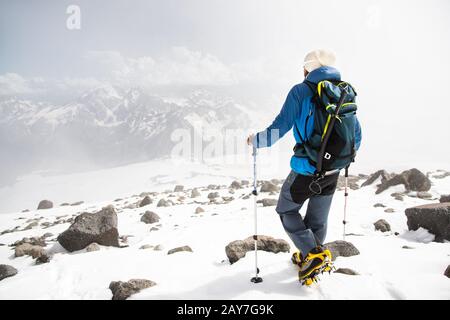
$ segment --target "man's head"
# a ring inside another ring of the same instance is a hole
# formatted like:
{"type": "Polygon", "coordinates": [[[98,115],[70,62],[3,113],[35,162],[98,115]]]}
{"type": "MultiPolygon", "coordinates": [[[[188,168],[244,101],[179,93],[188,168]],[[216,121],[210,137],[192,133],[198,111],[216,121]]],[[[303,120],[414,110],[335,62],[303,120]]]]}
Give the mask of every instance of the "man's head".
{"type": "Polygon", "coordinates": [[[305,77],[314,70],[323,66],[334,66],[336,58],[334,53],[328,50],[318,49],[308,53],[305,57],[303,66],[304,68],[304,73],[305,77]]]}

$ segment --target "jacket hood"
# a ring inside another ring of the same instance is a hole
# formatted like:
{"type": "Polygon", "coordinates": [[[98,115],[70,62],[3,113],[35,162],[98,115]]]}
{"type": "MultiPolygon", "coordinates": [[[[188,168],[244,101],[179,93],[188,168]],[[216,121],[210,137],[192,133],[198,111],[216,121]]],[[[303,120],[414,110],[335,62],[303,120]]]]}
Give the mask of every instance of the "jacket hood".
{"type": "Polygon", "coordinates": [[[314,70],[308,74],[305,80],[315,83],[317,83],[324,80],[341,80],[341,76],[339,71],[336,68],[328,66],[323,66],[314,70]]]}

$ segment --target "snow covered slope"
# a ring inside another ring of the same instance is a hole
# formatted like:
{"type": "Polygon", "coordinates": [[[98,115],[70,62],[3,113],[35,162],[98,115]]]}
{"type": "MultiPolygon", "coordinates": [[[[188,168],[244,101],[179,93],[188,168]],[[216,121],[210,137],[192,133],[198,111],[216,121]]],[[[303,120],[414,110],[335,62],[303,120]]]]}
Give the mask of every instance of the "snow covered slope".
{"type": "MultiPolygon", "coordinates": [[[[106,187],[98,200],[86,198],[71,198],[66,201],[86,200],[82,205],[57,207],[52,209],[0,215],[0,231],[18,226],[22,229],[33,219],[41,217],[39,225],[28,230],[0,235],[0,264],[9,264],[18,269],[19,273],[0,282],[0,299],[110,299],[112,295],[108,287],[111,281],[143,278],[155,281],[157,285],[134,295],[129,299],[450,299],[450,280],[442,274],[450,262],[450,244],[430,242],[434,237],[425,230],[407,231],[404,208],[437,201],[404,196],[404,201],[395,200],[390,194],[396,191],[401,192],[403,187],[395,187],[376,196],[374,185],[350,191],[347,232],[356,235],[345,238],[358,248],[362,254],[348,258],[338,257],[335,263],[336,267],[350,268],[361,274],[356,276],[340,274],[322,275],[320,284],[309,287],[301,287],[297,280],[297,271],[290,262],[290,253],[274,253],[260,252],[259,259],[263,283],[255,285],[249,281],[253,273],[254,256],[250,251],[245,257],[230,266],[224,248],[230,241],[246,238],[253,233],[253,199],[242,199],[251,191],[248,186],[231,194],[228,187],[235,178],[249,179],[247,162],[232,169],[222,166],[191,164],[188,170],[177,170],[161,163],[149,163],[125,167],[113,177],[108,171],[69,177],[41,177],[41,189],[54,190],[54,194],[48,192],[47,197],[63,201],[64,190],[56,192],[55,183],[60,189],[64,180],[68,191],[96,184],[106,187]],[[118,227],[120,235],[129,235],[126,248],[101,247],[99,251],[90,252],[80,251],[68,253],[54,241],[57,235],[69,227],[69,223],[62,223],[43,229],[42,223],[55,221],[60,216],[67,215],[65,219],[85,211],[94,212],[112,203],[118,212],[118,227]],[[47,249],[56,254],[49,263],[39,265],[29,256],[14,258],[14,250],[7,246],[24,237],[39,236],[51,232],[47,249]],[[140,221],[140,214],[148,210],[153,211],[161,217],[159,230],[149,231],[153,226],[140,221]],[[139,208],[128,207],[142,199],[139,192],[157,192],[152,204],[139,208]],[[123,179],[124,186],[115,188],[122,183],[120,176],[150,170],[152,164],[160,169],[145,175],[147,179],[123,179]],[[373,223],[382,217],[391,224],[392,232],[384,233],[374,230],[373,223]],[[216,204],[210,203],[207,197],[213,190],[226,197],[235,197],[232,201],[216,204]],[[166,255],[170,248],[189,245],[194,251],[166,255]],[[156,207],[160,198],[173,200],[174,205],[167,207],[156,207]],[[381,203],[395,210],[391,213],[374,207],[374,203],[381,203]],[[191,187],[198,187],[202,197],[190,198],[191,187]],[[164,250],[139,249],[144,245],[160,245],[164,250]],[[186,191],[173,192],[174,185],[182,183],[186,191]],[[200,206],[204,211],[196,215],[195,209],[200,206]],[[214,189],[210,184],[218,185],[218,190],[214,189]],[[413,249],[404,249],[405,245],[413,249]]],[[[284,239],[293,246],[283,230],[273,207],[258,207],[260,233],[284,239]]],[[[336,193],[331,212],[327,241],[342,239],[343,190],[336,193]]],[[[443,179],[432,179],[433,185],[431,191],[433,197],[450,190],[450,176],[443,179]]],[[[258,199],[278,197],[261,192],[258,199]]],[[[273,172],[272,178],[284,178],[284,174],[273,172]]]]}

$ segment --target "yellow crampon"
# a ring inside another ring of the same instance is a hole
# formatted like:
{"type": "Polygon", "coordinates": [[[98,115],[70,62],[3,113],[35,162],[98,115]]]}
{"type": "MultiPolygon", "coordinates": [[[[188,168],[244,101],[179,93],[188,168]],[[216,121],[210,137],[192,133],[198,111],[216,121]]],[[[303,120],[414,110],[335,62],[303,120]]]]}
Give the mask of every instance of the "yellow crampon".
{"type": "Polygon", "coordinates": [[[305,264],[315,259],[319,259],[321,262],[316,265],[309,270],[304,274],[300,274],[303,272],[299,270],[299,280],[302,285],[308,286],[314,283],[319,281],[318,275],[326,272],[330,273],[334,268],[332,261],[332,257],[331,253],[328,249],[324,249],[321,253],[309,253],[305,259],[303,263],[305,264]]]}

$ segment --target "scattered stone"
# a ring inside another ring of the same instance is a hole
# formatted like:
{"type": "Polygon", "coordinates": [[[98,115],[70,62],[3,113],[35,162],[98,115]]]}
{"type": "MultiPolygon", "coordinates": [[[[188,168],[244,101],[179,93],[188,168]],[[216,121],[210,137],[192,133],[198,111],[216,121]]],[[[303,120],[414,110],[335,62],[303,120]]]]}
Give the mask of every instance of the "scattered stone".
{"type": "MultiPolygon", "coordinates": [[[[240,259],[244,257],[248,251],[254,250],[254,240],[252,236],[242,240],[238,240],[230,242],[225,248],[225,251],[229,261],[232,264],[236,262],[240,259]]],[[[258,250],[276,253],[283,252],[289,252],[290,248],[289,244],[285,240],[281,239],[276,239],[272,237],[263,235],[258,236],[257,246],[258,250]]]]}
{"type": "Polygon", "coordinates": [[[212,200],[217,198],[221,196],[220,195],[218,192],[210,192],[207,197],[208,197],[208,199],[212,200]]]}
{"type": "Polygon", "coordinates": [[[384,210],[384,212],[389,213],[393,213],[396,211],[392,208],[388,208],[384,210]]]}
{"type": "Polygon", "coordinates": [[[180,192],[184,191],[184,186],[182,185],[176,185],[174,189],[174,192],[180,192]]]}
{"type": "Polygon", "coordinates": [[[160,218],[156,213],[150,211],[146,211],[142,217],[141,218],[141,222],[143,222],[147,224],[151,224],[159,222],[160,218]]]}
{"type": "Polygon", "coordinates": [[[351,243],[346,241],[340,240],[336,240],[336,241],[325,244],[324,246],[329,249],[332,255],[332,259],[333,261],[338,257],[342,256],[343,257],[348,257],[360,254],[359,250],[351,243]]]}
{"type": "Polygon", "coordinates": [[[33,221],[33,222],[27,225],[23,230],[29,230],[33,228],[33,227],[37,227],[39,225],[38,221],[33,221]]]}
{"type": "Polygon", "coordinates": [[[169,250],[167,254],[169,255],[172,254],[179,252],[185,251],[188,252],[193,252],[193,250],[188,246],[183,246],[181,247],[174,248],[170,250],[169,250]]]}
{"type": "Polygon", "coordinates": [[[152,245],[147,244],[142,246],[138,249],[144,249],[142,250],[148,249],[152,249],[155,247],[152,245]]]}
{"type": "Polygon", "coordinates": [[[226,203],[233,201],[234,199],[234,197],[230,196],[223,196],[222,198],[224,202],[228,202],[226,203]]]}
{"type": "Polygon", "coordinates": [[[147,195],[148,196],[145,196],[139,204],[139,207],[141,207],[151,204],[153,202],[151,198],[147,195]]]}
{"type": "Polygon", "coordinates": [[[359,275],[359,273],[351,269],[347,268],[339,268],[333,273],[339,273],[349,275],[359,275]]]}
{"type": "Polygon", "coordinates": [[[71,252],[83,249],[93,242],[106,246],[112,246],[119,247],[119,236],[117,226],[117,215],[113,206],[108,206],[96,213],[83,213],[75,218],[74,223],[65,231],[58,236],[58,242],[67,250],[71,252]]]}
{"type": "Polygon", "coordinates": [[[401,249],[416,249],[414,247],[410,247],[410,246],[405,245],[401,247],[403,248],[401,249]]]}
{"type": "Polygon", "coordinates": [[[276,206],[278,202],[278,200],[277,199],[265,198],[266,199],[262,199],[262,203],[264,207],[271,206],[276,206]]]}
{"type": "Polygon", "coordinates": [[[10,246],[15,246],[13,247],[19,246],[26,243],[34,246],[39,246],[43,247],[47,246],[46,242],[45,241],[45,237],[43,236],[39,237],[32,237],[30,238],[26,237],[21,240],[19,240],[15,242],[10,246]]]}
{"type": "Polygon", "coordinates": [[[115,202],[119,202],[123,200],[122,198],[117,198],[113,201],[115,202]]]}
{"type": "Polygon", "coordinates": [[[66,206],[70,206],[70,204],[66,202],[62,203],[59,205],[62,207],[66,206]]]}
{"type": "Polygon", "coordinates": [[[368,179],[360,186],[363,187],[373,184],[379,177],[381,177],[381,184],[390,178],[390,175],[384,170],[379,170],[374,173],[370,175],[368,179]]]}
{"type": "Polygon", "coordinates": [[[165,248],[163,246],[159,244],[160,245],[156,245],[154,248],[154,251],[161,251],[165,248]]]}
{"type": "Polygon", "coordinates": [[[441,174],[433,175],[433,178],[438,179],[443,179],[449,176],[450,176],[450,172],[447,172],[445,171],[441,174]]]}
{"type": "Polygon", "coordinates": [[[20,212],[24,213],[28,212],[31,210],[27,209],[25,209],[20,212]]]}
{"type": "Polygon", "coordinates": [[[86,251],[89,252],[98,251],[100,250],[100,246],[96,243],[95,242],[90,244],[86,247],[86,251]]]}
{"type": "Polygon", "coordinates": [[[155,231],[159,231],[159,228],[155,227],[152,227],[150,230],[150,232],[155,231]]]}
{"type": "Polygon", "coordinates": [[[248,186],[250,184],[248,180],[241,180],[241,185],[244,186],[248,186]]]}
{"type": "Polygon", "coordinates": [[[219,186],[212,184],[211,184],[207,186],[207,189],[210,190],[215,190],[221,188],[219,186]]]}
{"type": "Polygon", "coordinates": [[[37,265],[47,263],[49,263],[52,257],[51,255],[50,255],[46,252],[45,252],[42,254],[38,257],[37,256],[36,263],[37,265]]]}
{"type": "MultiPolygon", "coordinates": [[[[359,180],[362,179],[358,176],[350,175],[348,177],[347,184],[348,188],[349,188],[352,190],[357,190],[360,188],[359,185],[359,180]]],[[[340,190],[345,189],[345,177],[340,175],[338,178],[337,189],[340,190]]]]}
{"type": "Polygon", "coordinates": [[[279,192],[279,187],[271,182],[269,181],[267,181],[263,183],[261,187],[260,192],[279,192]]]}
{"type": "Polygon", "coordinates": [[[374,223],[375,230],[377,230],[383,232],[387,232],[391,231],[391,228],[389,224],[386,220],[382,219],[380,219],[374,223]]]}
{"type": "Polygon", "coordinates": [[[433,204],[430,204],[409,208],[404,211],[407,217],[408,230],[416,230],[421,227],[427,229],[431,233],[435,235],[435,242],[442,242],[445,240],[450,240],[450,203],[437,203],[433,204]]]}
{"type": "Polygon", "coordinates": [[[381,207],[382,208],[387,207],[383,204],[381,203],[378,203],[374,204],[375,209],[376,208],[381,207]]]}
{"type": "Polygon", "coordinates": [[[445,276],[449,278],[450,278],[450,264],[446,269],[444,273],[445,276]]]}
{"type": "Polygon", "coordinates": [[[378,194],[384,191],[390,187],[401,184],[405,186],[406,191],[429,191],[431,187],[431,182],[427,176],[417,169],[414,168],[409,170],[403,171],[401,174],[395,175],[391,178],[381,183],[375,193],[378,194]]]}
{"type": "Polygon", "coordinates": [[[168,207],[170,206],[170,202],[162,198],[158,201],[157,206],[158,207],[168,207]]]}
{"type": "Polygon", "coordinates": [[[84,203],[84,201],[77,201],[79,202],[75,202],[71,204],[69,205],[71,206],[76,206],[80,205],[84,203]]]}
{"type": "Polygon", "coordinates": [[[197,214],[205,212],[205,211],[202,207],[198,207],[195,209],[195,213],[197,214]]]}
{"type": "Polygon", "coordinates": [[[125,300],[132,295],[137,293],[144,289],[149,288],[156,285],[156,283],[150,280],[142,279],[132,279],[127,282],[118,281],[114,281],[110,283],[109,288],[112,292],[113,295],[112,300],[125,300]]]}
{"type": "Polygon", "coordinates": [[[242,199],[245,200],[249,199],[251,195],[252,194],[248,194],[244,196],[243,195],[242,199]]]}
{"type": "Polygon", "coordinates": [[[419,191],[418,193],[417,191],[417,196],[418,198],[427,200],[428,198],[428,200],[433,198],[433,195],[431,193],[423,191],[419,191]]]}
{"type": "Polygon", "coordinates": [[[53,203],[51,201],[47,200],[42,200],[38,205],[37,210],[48,209],[54,208],[53,207],[53,203]]]}
{"type": "Polygon", "coordinates": [[[240,182],[236,180],[235,180],[231,183],[230,188],[233,189],[241,189],[242,187],[242,186],[241,182],[240,182]]]}
{"type": "Polygon", "coordinates": [[[15,257],[20,257],[26,255],[28,255],[35,259],[45,254],[45,250],[42,246],[32,245],[28,243],[24,243],[20,245],[15,247],[15,257]]]}
{"type": "Polygon", "coordinates": [[[441,202],[439,203],[450,202],[450,194],[446,195],[441,195],[441,196],[439,201],[441,202]]]}
{"type": "Polygon", "coordinates": [[[17,269],[12,266],[3,264],[0,264],[0,281],[6,278],[14,276],[18,273],[17,269]]]}

